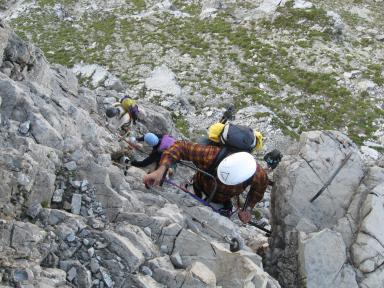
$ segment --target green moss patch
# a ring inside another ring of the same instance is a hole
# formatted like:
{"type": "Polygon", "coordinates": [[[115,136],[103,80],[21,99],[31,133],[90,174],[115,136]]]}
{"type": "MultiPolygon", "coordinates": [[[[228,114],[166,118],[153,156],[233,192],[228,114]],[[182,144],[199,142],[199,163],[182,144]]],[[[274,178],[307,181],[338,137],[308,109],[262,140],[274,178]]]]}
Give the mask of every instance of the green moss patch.
{"type": "MultiPolygon", "coordinates": [[[[226,93],[234,96],[235,106],[239,108],[261,103],[273,112],[273,123],[287,134],[295,137],[302,131],[317,129],[347,129],[351,137],[358,142],[364,140],[357,135],[364,134],[369,140],[377,127],[374,120],[383,117],[383,112],[376,108],[366,95],[354,95],[337,81],[337,73],[320,73],[322,67],[315,67],[319,57],[324,57],[338,71],[345,69],[353,70],[353,57],[340,55],[335,52],[327,51],[314,55],[311,50],[316,43],[338,45],[333,39],[330,19],[323,8],[293,9],[293,0],[279,8],[273,21],[266,20],[236,24],[230,10],[253,8],[252,4],[238,3],[219,13],[214,18],[200,19],[201,6],[195,2],[174,1],[173,5],[182,12],[190,13],[190,17],[178,18],[165,11],[147,18],[139,19],[131,16],[148,8],[144,0],[127,1],[123,6],[111,11],[84,14],[78,19],[74,17],[64,20],[59,19],[53,10],[55,1],[41,0],[35,8],[10,23],[18,34],[42,49],[50,62],[71,66],[79,62],[100,64],[107,67],[130,86],[141,86],[148,71],[165,62],[176,73],[180,74],[179,84],[189,87],[190,91],[208,98],[226,93]],[[286,86],[302,93],[281,96],[286,86]],[[169,61],[170,50],[185,59],[193,59],[183,62],[177,56],[169,61]],[[310,72],[298,67],[297,63],[313,66],[310,72]]],[[[379,85],[383,85],[382,68],[378,63],[366,63],[367,70],[362,75],[379,85]]],[[[174,114],[173,118],[178,129],[185,135],[189,135],[189,126],[184,118],[174,114]]],[[[371,39],[355,42],[357,49],[372,44],[371,39]]],[[[71,12],[75,1],[68,0],[61,3],[71,12]]],[[[346,21],[358,21],[354,16],[340,13],[349,17],[346,21]]]]}

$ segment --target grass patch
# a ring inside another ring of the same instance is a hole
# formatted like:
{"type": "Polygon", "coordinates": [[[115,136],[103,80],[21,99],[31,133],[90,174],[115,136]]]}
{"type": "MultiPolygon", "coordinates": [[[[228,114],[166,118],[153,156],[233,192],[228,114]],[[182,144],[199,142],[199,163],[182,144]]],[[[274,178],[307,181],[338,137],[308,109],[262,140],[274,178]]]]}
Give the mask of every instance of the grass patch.
{"type": "Polygon", "coordinates": [[[145,0],[131,0],[126,2],[133,4],[135,11],[140,11],[145,10],[146,6],[146,4],[145,0]]]}
{"type": "Polygon", "coordinates": [[[49,208],[50,206],[50,204],[48,200],[45,200],[41,202],[41,206],[44,208],[49,208]]]}
{"type": "Polygon", "coordinates": [[[288,1],[284,7],[280,6],[277,10],[280,14],[273,22],[273,26],[277,28],[288,29],[298,29],[302,30],[306,26],[317,24],[324,27],[330,25],[330,20],[325,10],[321,8],[314,7],[307,9],[296,9],[292,6],[293,1],[288,1]]]}
{"type": "Polygon", "coordinates": [[[369,64],[368,66],[367,64],[367,69],[368,70],[364,71],[363,76],[370,79],[378,85],[384,85],[384,79],[382,75],[383,70],[383,66],[380,64],[369,64]]]}
{"type": "Polygon", "coordinates": [[[176,127],[184,136],[188,137],[190,136],[189,129],[189,123],[183,117],[172,112],[171,115],[172,118],[174,122],[176,127]]]}
{"type": "Polygon", "coordinates": [[[257,118],[261,118],[268,117],[270,116],[270,112],[259,112],[255,113],[254,117],[257,118]]]}
{"type": "MultiPolygon", "coordinates": [[[[162,63],[170,50],[174,50],[182,55],[189,55],[195,59],[167,63],[174,72],[185,72],[178,82],[189,87],[192,93],[197,92],[204,97],[221,94],[225,91],[234,95],[234,103],[237,109],[247,106],[251,102],[269,107],[275,116],[273,123],[287,134],[297,137],[298,132],[316,129],[335,129],[347,127],[351,136],[359,140],[358,134],[363,133],[369,138],[376,127],[371,123],[376,119],[382,117],[382,111],[377,110],[366,95],[352,95],[346,88],[339,85],[336,79],[337,74],[309,72],[295,67],[298,60],[302,60],[311,65],[316,65],[316,56],[304,55],[315,41],[331,41],[330,20],[323,9],[315,7],[308,9],[293,9],[293,0],[279,8],[274,23],[263,19],[262,24],[249,22],[246,27],[232,22],[233,17],[225,12],[218,13],[216,17],[202,20],[198,17],[201,11],[200,5],[179,0],[172,3],[181,11],[189,13],[192,17],[178,18],[163,12],[156,17],[137,19],[130,17],[121,19],[110,12],[83,15],[81,19],[73,19],[69,21],[61,21],[52,10],[56,1],[45,0],[37,2],[45,9],[33,9],[12,22],[12,26],[25,39],[29,39],[44,51],[49,61],[69,66],[79,62],[100,64],[118,72],[120,78],[128,85],[135,86],[142,84],[146,71],[162,63]],[[286,44],[283,39],[276,42],[262,39],[273,31],[289,30],[292,41],[286,44]],[[300,96],[289,95],[284,98],[277,97],[286,84],[304,93],[300,96]],[[303,52],[302,59],[294,58],[290,48],[294,45],[301,47],[303,52]],[[241,73],[236,73],[226,68],[229,64],[241,73]],[[231,82],[223,88],[219,85],[224,81],[231,82]],[[313,30],[314,25],[322,27],[321,31],[313,30]],[[126,61],[129,65],[129,69],[120,65],[126,61]],[[264,90],[258,88],[260,83],[266,84],[264,90]]],[[[364,76],[379,85],[384,85],[380,64],[368,64],[364,76]]],[[[143,0],[125,1],[129,8],[116,8],[115,13],[120,14],[125,9],[127,15],[146,9],[146,2],[143,0]]],[[[187,121],[181,116],[174,114],[173,119],[180,132],[188,137],[189,129],[187,121]]],[[[340,68],[339,55],[327,55],[333,66],[340,68]]],[[[370,43],[365,41],[355,43],[359,48],[370,43]]],[[[144,97],[146,90],[142,90],[139,97],[144,97]]],[[[75,3],[69,0],[64,3],[75,3]]]]}

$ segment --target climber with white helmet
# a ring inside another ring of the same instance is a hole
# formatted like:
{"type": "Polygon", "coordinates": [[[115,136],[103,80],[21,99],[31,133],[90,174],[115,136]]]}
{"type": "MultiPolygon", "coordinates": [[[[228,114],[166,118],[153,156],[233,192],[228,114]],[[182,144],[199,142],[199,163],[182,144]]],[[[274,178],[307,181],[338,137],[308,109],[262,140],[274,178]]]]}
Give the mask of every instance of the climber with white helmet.
{"type": "MultiPolygon", "coordinates": [[[[249,185],[250,187],[245,204],[238,213],[239,218],[243,223],[248,223],[252,217],[251,212],[253,208],[263,197],[269,182],[266,174],[263,168],[257,164],[253,156],[247,152],[240,152],[234,153],[228,156],[228,151],[224,148],[212,145],[204,145],[183,141],[177,141],[169,148],[163,152],[158,169],[151,173],[144,176],[143,182],[148,187],[160,184],[167,169],[173,164],[181,160],[192,161],[198,168],[215,176],[217,185],[211,204],[221,209],[222,214],[228,216],[232,210],[231,198],[240,195],[249,185]]],[[[202,199],[205,195],[208,199],[215,186],[214,181],[201,172],[197,172],[194,176],[193,186],[195,194],[202,199]]]]}

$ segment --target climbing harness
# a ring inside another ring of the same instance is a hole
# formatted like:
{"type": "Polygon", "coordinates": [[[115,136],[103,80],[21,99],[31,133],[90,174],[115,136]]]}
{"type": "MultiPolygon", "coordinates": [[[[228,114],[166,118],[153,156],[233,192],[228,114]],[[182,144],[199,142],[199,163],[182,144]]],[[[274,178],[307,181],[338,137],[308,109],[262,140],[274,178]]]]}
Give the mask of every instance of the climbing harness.
{"type": "Polygon", "coordinates": [[[197,166],[192,165],[187,162],[183,160],[179,160],[181,161],[177,162],[184,166],[194,170],[203,174],[207,176],[213,180],[214,187],[213,188],[206,202],[209,203],[211,202],[214,197],[216,193],[217,187],[217,182],[216,177],[215,177],[211,174],[196,167],[197,166]]]}

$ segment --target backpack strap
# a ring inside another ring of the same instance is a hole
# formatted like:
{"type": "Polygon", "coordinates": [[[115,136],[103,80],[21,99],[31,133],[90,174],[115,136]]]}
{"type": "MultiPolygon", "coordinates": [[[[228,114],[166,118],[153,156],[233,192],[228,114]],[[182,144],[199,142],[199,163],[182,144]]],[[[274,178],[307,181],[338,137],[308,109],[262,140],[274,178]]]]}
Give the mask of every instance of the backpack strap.
{"type": "Polygon", "coordinates": [[[252,175],[252,176],[242,183],[244,188],[245,188],[251,185],[253,180],[253,178],[256,172],[252,175]]]}
{"type": "Polygon", "coordinates": [[[213,174],[222,160],[231,152],[229,148],[224,146],[219,152],[216,156],[214,160],[210,166],[207,170],[206,172],[212,174],[213,176],[213,174]]]}

